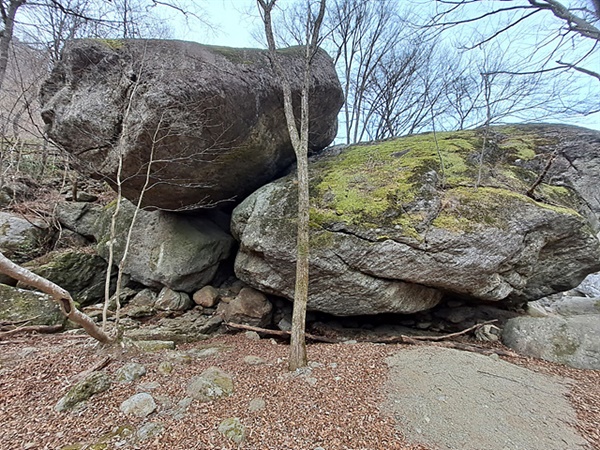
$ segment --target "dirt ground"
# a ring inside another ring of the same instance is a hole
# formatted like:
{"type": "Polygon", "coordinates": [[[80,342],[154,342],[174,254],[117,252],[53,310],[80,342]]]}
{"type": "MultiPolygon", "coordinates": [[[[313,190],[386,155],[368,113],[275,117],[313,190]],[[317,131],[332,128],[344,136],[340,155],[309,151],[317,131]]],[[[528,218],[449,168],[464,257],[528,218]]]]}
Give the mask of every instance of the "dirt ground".
{"type": "MultiPolygon", "coordinates": [[[[16,336],[0,342],[0,444],[1,450],[34,449],[227,449],[380,449],[435,450],[435,444],[427,437],[420,442],[400,419],[410,415],[410,405],[391,410],[385,406],[395,394],[389,392],[389,382],[397,369],[389,358],[414,351],[415,347],[403,345],[357,344],[312,344],[308,346],[310,368],[297,373],[288,372],[286,362],[288,345],[269,339],[251,340],[242,333],[214,338],[208,341],[178,346],[176,350],[149,352],[121,348],[103,349],[89,338],[63,335],[16,336]],[[73,412],[58,413],[53,408],[80,374],[108,356],[111,360],[102,370],[112,375],[127,362],[137,362],[146,366],[147,374],[135,382],[124,384],[113,382],[109,390],[93,396],[85,406],[73,412]],[[232,396],[208,403],[185,402],[187,383],[210,366],[217,366],[231,375],[234,381],[234,392],[232,396]],[[150,392],[158,405],[157,410],[146,418],[126,416],[119,409],[122,402],[138,392],[150,392]],[[238,417],[245,428],[246,439],[239,446],[218,432],[218,426],[225,418],[238,417]],[[149,424],[160,431],[149,437],[139,432],[149,424]],[[167,374],[158,367],[167,360],[174,370],[167,374]]],[[[600,449],[600,372],[579,370],[527,358],[502,358],[541,374],[556,376],[573,380],[564,385],[568,406],[574,410],[574,430],[587,441],[589,448],[600,449]]],[[[463,394],[468,397],[472,394],[467,388],[463,394]]]]}

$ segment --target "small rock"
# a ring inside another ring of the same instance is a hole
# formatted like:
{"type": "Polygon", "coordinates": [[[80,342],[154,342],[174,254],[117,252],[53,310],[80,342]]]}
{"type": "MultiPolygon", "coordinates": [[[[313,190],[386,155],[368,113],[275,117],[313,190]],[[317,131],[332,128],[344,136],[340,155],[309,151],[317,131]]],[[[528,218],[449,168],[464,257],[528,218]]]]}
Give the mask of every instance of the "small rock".
{"type": "Polygon", "coordinates": [[[245,428],[241,422],[239,418],[229,418],[222,421],[218,427],[218,431],[226,437],[230,439],[239,444],[245,439],[245,428]]]}
{"type": "Polygon", "coordinates": [[[261,339],[259,334],[257,332],[253,331],[246,331],[244,334],[247,339],[257,341],[261,339]]]}
{"type": "Polygon", "coordinates": [[[146,374],[146,368],[142,365],[138,363],[128,363],[123,366],[117,370],[116,374],[116,380],[121,383],[129,383],[134,381],[140,378],[146,374]]]}
{"type": "Polygon", "coordinates": [[[169,375],[172,373],[173,369],[173,365],[171,362],[167,361],[162,361],[158,366],[157,370],[160,374],[165,375],[169,375]]]}
{"type": "Polygon", "coordinates": [[[145,383],[141,383],[137,386],[136,387],[136,391],[141,392],[145,392],[155,390],[159,388],[161,386],[159,382],[154,381],[152,382],[145,383]]]}
{"type": "Polygon", "coordinates": [[[230,375],[218,368],[213,366],[204,371],[203,373],[198,376],[193,378],[188,385],[187,390],[188,395],[203,402],[207,402],[212,400],[231,395],[233,392],[233,381],[230,375]]]}
{"type": "Polygon", "coordinates": [[[140,393],[134,395],[125,401],[121,404],[120,409],[123,413],[129,415],[133,415],[141,418],[146,417],[150,414],[156,410],[156,404],[153,398],[150,394],[146,393],[140,393]]]}
{"type": "Polygon", "coordinates": [[[292,325],[290,321],[287,318],[283,318],[277,323],[277,327],[282,331],[287,331],[287,332],[291,331],[292,327],[292,325]]]}
{"type": "Polygon", "coordinates": [[[198,305],[204,307],[211,308],[215,306],[219,298],[219,294],[218,290],[213,287],[209,285],[197,291],[193,295],[193,301],[198,305]]]}
{"type": "Polygon", "coordinates": [[[156,309],[168,311],[184,311],[192,308],[194,304],[187,293],[183,292],[178,292],[165,287],[160,292],[154,306],[156,309]]]}
{"type": "Polygon", "coordinates": [[[192,349],[186,352],[191,357],[200,359],[204,359],[215,356],[215,355],[219,354],[221,350],[217,347],[206,347],[208,348],[196,349],[192,349]]]}
{"type": "Polygon", "coordinates": [[[223,318],[226,322],[241,323],[253,326],[264,327],[271,323],[273,306],[263,293],[248,287],[244,287],[240,292],[236,298],[224,306],[222,310],[222,314],[223,318]]]}
{"type": "Polygon", "coordinates": [[[137,432],[136,431],[136,436],[138,441],[145,441],[154,437],[158,436],[162,434],[164,430],[164,426],[162,424],[154,422],[147,422],[139,428],[137,432]]]}
{"type": "Polygon", "coordinates": [[[111,382],[109,376],[103,372],[92,372],[86,379],[76,384],[68,391],[66,395],[59,400],[55,407],[55,411],[60,412],[74,408],[77,405],[87,400],[94,395],[106,391],[110,386],[111,382]]]}
{"type": "Polygon", "coordinates": [[[77,194],[77,198],[75,199],[74,200],[72,191],[65,195],[65,200],[69,201],[86,202],[94,202],[99,199],[96,195],[88,193],[84,191],[78,191],[77,194]]]}
{"type": "Polygon", "coordinates": [[[262,410],[266,407],[266,403],[265,400],[259,397],[257,397],[252,399],[249,403],[248,411],[252,412],[256,412],[262,410]]]}
{"type": "Polygon", "coordinates": [[[260,365],[265,364],[265,360],[261,358],[256,356],[249,355],[245,357],[244,358],[244,363],[245,363],[249,365],[260,365]]]}

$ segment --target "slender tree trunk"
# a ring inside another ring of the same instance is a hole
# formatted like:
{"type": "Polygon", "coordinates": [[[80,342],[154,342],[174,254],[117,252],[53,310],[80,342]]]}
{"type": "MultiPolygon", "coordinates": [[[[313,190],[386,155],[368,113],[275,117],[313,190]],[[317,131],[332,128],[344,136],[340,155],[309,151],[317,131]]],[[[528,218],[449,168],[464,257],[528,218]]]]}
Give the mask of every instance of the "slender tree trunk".
{"type": "Polygon", "coordinates": [[[10,44],[13,37],[15,21],[15,17],[18,10],[25,2],[25,0],[11,0],[8,5],[8,9],[5,10],[4,3],[0,9],[4,29],[0,31],[0,88],[2,88],[6,73],[8,63],[10,44]]]}
{"type": "Polygon", "coordinates": [[[305,324],[308,296],[309,274],[309,194],[308,161],[309,112],[309,90],[312,59],[317,49],[320,27],[324,17],[326,0],[320,0],[318,13],[312,24],[307,17],[307,27],[304,70],[301,100],[300,131],[298,130],[297,123],[293,108],[291,87],[278,58],[272,26],[271,12],[277,0],[257,0],[262,16],[269,50],[269,54],[273,68],[280,80],[284,96],[284,111],[291,142],[295,152],[297,163],[298,191],[297,258],[294,300],[290,346],[289,369],[294,370],[307,365],[307,357],[305,339],[305,324]]]}
{"type": "Polygon", "coordinates": [[[290,347],[289,369],[294,370],[307,365],[307,356],[305,340],[305,326],[308,297],[309,275],[309,196],[308,173],[308,162],[306,156],[297,158],[298,199],[297,255],[295,288],[290,347]]]}
{"type": "Polygon", "coordinates": [[[0,272],[8,275],[13,278],[36,288],[52,297],[59,306],[63,314],[71,321],[79,325],[92,337],[102,343],[111,343],[114,341],[86,315],[82,313],[77,309],[71,296],[67,291],[50,281],[14,263],[6,257],[0,252],[0,272]]]}

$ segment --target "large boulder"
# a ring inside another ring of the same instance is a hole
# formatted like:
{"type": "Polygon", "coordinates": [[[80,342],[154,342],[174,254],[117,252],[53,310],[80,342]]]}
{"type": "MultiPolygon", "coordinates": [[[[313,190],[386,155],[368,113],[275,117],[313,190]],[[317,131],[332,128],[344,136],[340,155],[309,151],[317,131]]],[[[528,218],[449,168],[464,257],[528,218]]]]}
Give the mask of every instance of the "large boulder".
{"type": "Polygon", "coordinates": [[[27,218],[9,213],[5,212],[0,212],[0,251],[7,257],[17,263],[21,263],[37,256],[42,253],[47,244],[52,241],[54,233],[47,223],[38,219],[27,218]]]}
{"type": "Polygon", "coordinates": [[[522,354],[572,366],[578,368],[600,370],[600,314],[578,314],[580,315],[537,317],[520,317],[509,320],[504,327],[502,338],[504,344],[522,354]]]}
{"type": "MultiPolygon", "coordinates": [[[[553,155],[555,161],[572,150],[560,139],[563,134],[570,136],[568,143],[580,142],[571,137],[580,132],[581,146],[588,148],[600,138],[600,132],[560,126],[514,126],[494,128],[485,151],[483,165],[479,166],[482,143],[482,131],[428,134],[331,150],[311,164],[311,254],[309,308],[339,315],[371,314],[392,312],[409,313],[434,307],[445,293],[475,301],[522,303],[576,287],[585,276],[600,267],[600,247],[586,197],[600,198],[600,184],[591,181],[583,188],[580,180],[572,180],[564,170],[555,178],[547,174],[538,182],[553,155]]],[[[293,299],[295,262],[297,184],[291,175],[265,186],[254,193],[234,210],[231,229],[241,243],[235,266],[237,276],[250,285],[268,293],[293,299]]]]}
{"type": "MultiPolygon", "coordinates": [[[[234,242],[231,236],[226,233],[212,221],[206,218],[181,215],[162,211],[151,211],[139,210],[131,235],[128,253],[124,266],[124,272],[130,275],[133,280],[150,287],[161,288],[165,286],[178,291],[193,292],[207,284],[212,280],[221,262],[229,257],[234,242]]],[[[116,222],[116,231],[113,242],[114,262],[118,263],[124,254],[129,228],[136,209],[130,202],[122,200],[116,222]]],[[[112,215],[116,207],[114,203],[107,206],[96,224],[97,251],[103,258],[108,259],[112,215]]]]}
{"type": "MultiPolygon", "coordinates": [[[[190,42],[157,40],[76,40],[67,45],[63,57],[41,89],[42,114],[50,137],[78,159],[91,172],[114,185],[121,155],[122,159],[122,191],[125,197],[136,201],[145,186],[148,165],[151,161],[149,186],[143,196],[144,205],[169,210],[196,209],[232,200],[240,200],[257,188],[273,179],[295,160],[284,116],[280,80],[273,74],[266,50],[213,47],[190,42]]],[[[310,148],[317,151],[331,143],[337,132],[337,114],[343,102],[343,95],[331,58],[322,50],[313,59],[310,95],[311,127],[310,148]]],[[[279,51],[283,67],[290,82],[294,97],[298,97],[301,89],[304,51],[300,46],[279,51]]]]}

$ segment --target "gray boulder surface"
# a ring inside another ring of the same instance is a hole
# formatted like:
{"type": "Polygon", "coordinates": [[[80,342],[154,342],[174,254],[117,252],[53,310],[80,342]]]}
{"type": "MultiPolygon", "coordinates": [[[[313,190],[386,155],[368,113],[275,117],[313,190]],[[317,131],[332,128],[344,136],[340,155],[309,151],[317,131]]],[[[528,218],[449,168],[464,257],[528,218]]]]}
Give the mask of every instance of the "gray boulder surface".
{"type": "Polygon", "coordinates": [[[35,291],[26,290],[0,284],[0,322],[14,322],[27,321],[27,325],[60,325],[64,324],[66,319],[56,302],[49,295],[35,291]]]}
{"type": "Polygon", "coordinates": [[[48,243],[52,241],[53,233],[48,224],[41,220],[37,219],[28,219],[21,216],[5,212],[0,212],[0,251],[8,258],[17,263],[21,263],[31,259],[43,253],[44,244],[48,243]]]}
{"type": "MultiPolygon", "coordinates": [[[[411,313],[432,308],[446,294],[477,301],[519,304],[576,287],[587,274],[597,271],[600,266],[600,243],[597,239],[587,198],[592,195],[600,196],[600,185],[592,180],[587,184],[571,179],[569,170],[556,171],[556,177],[545,176],[530,195],[526,195],[542,173],[551,154],[567,155],[578,135],[583,147],[588,148],[600,139],[600,132],[565,126],[495,126],[481,169],[481,178],[477,187],[482,139],[481,130],[454,132],[422,135],[332,149],[314,159],[311,165],[311,244],[309,309],[340,315],[391,313],[411,313]]],[[[294,290],[297,190],[293,176],[289,175],[257,190],[235,209],[232,218],[232,232],[241,244],[235,263],[236,276],[249,285],[264,292],[292,299],[294,290]]]]}
{"type": "Polygon", "coordinates": [[[520,317],[508,320],[503,330],[502,340],[505,345],[523,354],[583,369],[600,369],[600,314],[586,314],[584,315],[536,317],[520,317]]]}
{"type": "MultiPolygon", "coordinates": [[[[136,201],[146,181],[147,166],[151,164],[149,187],[144,194],[144,205],[169,210],[191,210],[234,200],[238,202],[255,189],[276,177],[295,160],[284,116],[280,82],[272,71],[266,50],[225,48],[171,40],[108,40],[89,39],[71,41],[66,47],[63,57],[41,89],[42,115],[50,137],[78,159],[89,172],[115,185],[119,156],[123,156],[122,191],[125,197],[136,201]]],[[[310,95],[311,124],[310,149],[317,151],[331,144],[337,132],[337,114],[343,102],[343,95],[332,60],[324,51],[319,51],[313,60],[310,95]]],[[[302,83],[303,51],[299,46],[278,51],[295,96],[299,95],[302,83]]]]}
{"type": "Polygon", "coordinates": [[[410,442],[441,450],[577,450],[590,449],[575,427],[577,414],[566,397],[569,393],[568,380],[535,372],[499,359],[468,352],[429,346],[421,346],[403,350],[387,360],[390,370],[385,389],[387,400],[383,409],[389,411],[397,421],[397,427],[410,442]]]}
{"type": "Polygon", "coordinates": [[[156,309],[166,311],[184,311],[192,308],[194,304],[187,293],[175,291],[166,287],[161,290],[158,296],[154,306],[156,309]]]}
{"type": "Polygon", "coordinates": [[[227,322],[240,323],[260,327],[265,327],[271,323],[272,317],[273,306],[263,293],[248,287],[243,287],[237,297],[228,303],[221,303],[219,307],[221,311],[223,319],[227,322]]]}
{"type": "MultiPolygon", "coordinates": [[[[221,262],[229,257],[234,242],[232,237],[207,218],[188,216],[161,211],[150,211],[140,210],[132,233],[128,256],[124,266],[124,272],[130,275],[132,279],[149,287],[160,288],[165,286],[178,291],[193,292],[207,284],[212,280],[221,262]]],[[[116,235],[114,243],[115,261],[120,261],[124,251],[130,223],[136,207],[126,200],[122,200],[117,218],[116,235]]],[[[112,204],[106,207],[96,224],[97,251],[103,258],[108,259],[108,248],[107,244],[110,240],[110,231],[111,217],[116,205],[112,204]]]]}
{"type": "Polygon", "coordinates": [[[55,211],[58,220],[62,226],[83,236],[89,239],[94,239],[96,234],[96,223],[104,211],[101,206],[84,202],[58,202],[55,211]]]}
{"type": "MultiPolygon", "coordinates": [[[[51,252],[43,256],[24,264],[24,267],[41,276],[53,282],[69,292],[75,301],[84,306],[103,301],[107,268],[105,260],[99,256],[86,251],[74,249],[70,250],[51,252]]],[[[110,293],[114,292],[116,280],[116,276],[112,276],[110,293]]]]}
{"type": "Polygon", "coordinates": [[[153,397],[147,393],[139,393],[130,397],[121,404],[120,409],[125,415],[133,415],[142,418],[146,417],[156,410],[157,406],[153,397]]]}

